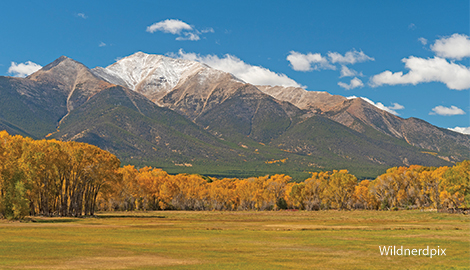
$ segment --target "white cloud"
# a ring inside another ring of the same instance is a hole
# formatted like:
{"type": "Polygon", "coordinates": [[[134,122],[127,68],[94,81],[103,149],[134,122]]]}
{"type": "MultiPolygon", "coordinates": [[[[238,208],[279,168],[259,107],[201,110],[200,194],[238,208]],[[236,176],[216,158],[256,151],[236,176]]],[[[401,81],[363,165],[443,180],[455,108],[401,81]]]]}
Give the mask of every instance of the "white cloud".
{"type": "Polygon", "coordinates": [[[404,106],[397,103],[392,103],[393,106],[388,106],[387,108],[391,110],[400,110],[405,108],[404,106]]]}
{"type": "Polygon", "coordinates": [[[331,69],[333,70],[337,68],[329,64],[328,60],[319,53],[311,54],[313,53],[303,54],[295,51],[291,51],[289,55],[285,58],[290,62],[292,68],[297,71],[308,71],[326,69],[331,69]]]}
{"type": "Polygon", "coordinates": [[[106,43],[102,42],[100,42],[99,47],[103,47],[107,45],[106,43]]]}
{"type": "Polygon", "coordinates": [[[337,52],[330,52],[329,51],[328,56],[330,59],[331,63],[350,64],[354,64],[360,62],[370,61],[374,61],[375,59],[366,55],[361,51],[358,51],[354,49],[352,51],[346,52],[344,56],[337,52]]]}
{"type": "MultiPolygon", "coordinates": [[[[380,109],[388,112],[395,115],[399,115],[396,111],[396,110],[400,110],[405,108],[404,106],[397,103],[392,103],[393,106],[385,106],[383,103],[379,102],[376,103],[369,99],[364,97],[359,97],[362,99],[372,105],[380,109]]],[[[351,97],[347,97],[347,99],[351,99],[358,98],[357,96],[349,96],[351,97]]]]}
{"type": "Polygon", "coordinates": [[[364,85],[362,81],[356,77],[355,76],[352,80],[351,78],[350,84],[347,84],[342,82],[338,82],[338,85],[341,87],[345,88],[347,90],[353,89],[359,87],[363,87],[364,85]]]}
{"type": "Polygon", "coordinates": [[[195,41],[200,40],[200,38],[198,34],[191,32],[187,32],[183,33],[184,35],[184,37],[182,36],[177,37],[176,40],[182,41],[185,40],[195,41]]]}
{"type": "Polygon", "coordinates": [[[341,64],[340,78],[347,77],[354,77],[349,84],[342,82],[338,82],[338,85],[348,90],[364,86],[363,82],[356,76],[364,76],[363,74],[347,67],[346,64],[353,64],[368,61],[374,61],[375,59],[366,55],[361,51],[353,50],[346,52],[344,56],[337,52],[329,52],[327,57],[323,56],[319,53],[311,53],[303,54],[292,50],[287,57],[287,59],[290,63],[291,68],[297,71],[307,71],[327,69],[332,70],[336,70],[337,66],[332,64],[341,64]]]}
{"type": "Polygon", "coordinates": [[[87,19],[89,17],[87,16],[83,13],[78,13],[77,16],[83,18],[83,19],[87,19]]]}
{"type": "Polygon", "coordinates": [[[344,65],[342,65],[341,68],[341,73],[340,78],[345,77],[362,76],[360,77],[365,76],[361,73],[363,72],[359,73],[358,72],[352,69],[351,69],[344,65]]]}
{"type": "Polygon", "coordinates": [[[469,36],[462,34],[458,34],[456,33],[449,37],[446,37],[436,40],[434,44],[430,48],[435,52],[437,56],[445,58],[449,58],[459,60],[466,57],[470,57],[470,40],[469,36]]]}
{"type": "Polygon", "coordinates": [[[244,81],[256,85],[274,85],[302,87],[302,86],[284,74],[271,71],[263,67],[257,66],[253,66],[232,55],[227,54],[222,58],[220,58],[216,55],[201,55],[193,53],[187,53],[180,49],[178,54],[170,53],[169,56],[205,63],[213,68],[221,70],[232,74],[244,81]]]}
{"type": "Polygon", "coordinates": [[[160,31],[166,33],[170,33],[175,35],[179,35],[175,40],[181,41],[188,40],[192,41],[196,41],[201,39],[201,34],[209,33],[213,33],[215,32],[213,28],[208,28],[201,30],[199,30],[188,24],[180,20],[174,19],[166,19],[168,20],[161,21],[153,24],[147,27],[146,31],[150,33],[155,33],[153,32],[160,31]]]}
{"type": "Polygon", "coordinates": [[[421,37],[417,39],[419,40],[418,41],[423,45],[427,45],[428,40],[425,38],[421,37]]]}
{"type": "Polygon", "coordinates": [[[42,66],[37,64],[30,61],[26,61],[28,62],[18,64],[14,62],[11,62],[11,65],[9,69],[8,68],[8,73],[13,74],[13,76],[18,77],[25,77],[33,73],[42,68],[42,66]]]}
{"type": "Polygon", "coordinates": [[[452,105],[451,107],[446,107],[439,105],[432,109],[432,112],[428,113],[431,115],[440,115],[445,116],[462,115],[466,114],[463,110],[457,107],[452,105]]]}
{"type": "Polygon", "coordinates": [[[411,84],[415,85],[419,83],[428,82],[443,82],[448,88],[458,90],[470,89],[470,68],[464,66],[453,62],[449,62],[445,59],[438,57],[430,58],[426,59],[412,56],[408,57],[401,60],[405,63],[405,67],[410,70],[407,74],[403,74],[403,72],[392,73],[391,71],[386,71],[374,76],[370,80],[370,85],[374,87],[386,84],[390,85],[405,84],[411,84]]]}
{"type": "Polygon", "coordinates": [[[448,128],[448,129],[459,133],[466,134],[470,135],[470,127],[456,127],[454,128],[448,128]]]}
{"type": "Polygon", "coordinates": [[[214,33],[215,32],[213,28],[207,28],[200,31],[202,33],[214,33]]]}
{"type": "Polygon", "coordinates": [[[174,19],[166,19],[168,20],[161,21],[153,24],[147,27],[146,31],[152,33],[156,32],[157,31],[161,31],[165,33],[178,34],[179,34],[184,30],[188,30],[190,31],[194,29],[188,24],[180,20],[174,19]]]}

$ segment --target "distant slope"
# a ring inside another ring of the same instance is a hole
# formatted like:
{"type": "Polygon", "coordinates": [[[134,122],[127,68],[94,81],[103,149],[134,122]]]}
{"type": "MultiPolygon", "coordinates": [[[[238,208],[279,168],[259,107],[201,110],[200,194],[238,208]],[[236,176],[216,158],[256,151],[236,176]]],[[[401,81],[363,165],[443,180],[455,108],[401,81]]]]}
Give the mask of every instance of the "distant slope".
{"type": "Polygon", "coordinates": [[[470,159],[470,135],[466,135],[436,127],[422,120],[414,118],[404,119],[379,109],[360,98],[345,101],[324,114],[337,122],[362,133],[368,126],[382,133],[405,141],[409,144],[423,149],[423,151],[429,151],[447,161],[462,161],[466,159],[470,159]]]}
{"type": "Polygon", "coordinates": [[[207,73],[200,79],[204,80],[207,77],[213,77],[223,73],[223,72],[213,69],[203,64],[197,62],[167,57],[160,55],[154,55],[138,52],[119,60],[119,61],[105,68],[97,67],[91,70],[94,75],[102,79],[111,83],[123,86],[142,94],[152,101],[158,103],[159,99],[173,89],[180,83],[184,82],[187,78],[192,76],[197,73],[202,74],[207,73]]]}
{"type": "Polygon", "coordinates": [[[297,87],[269,86],[257,86],[261,91],[279,100],[289,102],[301,109],[308,110],[320,113],[320,112],[329,110],[338,104],[346,100],[346,98],[342,96],[336,95],[332,95],[326,92],[310,91],[297,87]]]}
{"type": "Polygon", "coordinates": [[[252,85],[239,82],[235,80],[230,76],[222,76],[217,80],[200,83],[199,73],[188,79],[161,99],[160,103],[184,115],[196,123],[220,137],[228,140],[242,136],[249,137],[258,142],[266,143],[280,135],[289,127],[292,121],[291,117],[300,114],[300,110],[291,104],[280,102],[260,91],[252,85]]]}
{"type": "Polygon", "coordinates": [[[436,127],[420,119],[414,118],[408,118],[401,124],[401,132],[405,140],[412,145],[438,153],[440,157],[449,161],[461,161],[465,159],[470,159],[470,136],[459,133],[446,129],[436,127]]]}
{"type": "MultiPolygon", "coordinates": [[[[276,166],[269,166],[265,161],[285,158],[286,153],[270,147],[261,145],[251,140],[247,141],[248,145],[231,143],[217,138],[184,117],[166,108],[159,107],[140,94],[119,86],[115,86],[103,90],[92,97],[85,104],[69,113],[62,121],[59,130],[51,137],[63,140],[73,140],[92,144],[116,154],[121,160],[123,164],[132,164],[140,166],[148,165],[163,168],[173,173],[180,172],[200,173],[222,177],[249,176],[283,172],[276,166]]],[[[307,176],[306,172],[300,171],[293,174],[307,176]]]]}
{"type": "Polygon", "coordinates": [[[371,128],[391,137],[404,140],[409,144],[420,148],[424,151],[431,151],[435,155],[447,161],[462,161],[466,159],[470,159],[470,136],[437,127],[426,122],[415,118],[404,119],[382,110],[360,98],[349,99],[339,96],[331,95],[325,92],[311,92],[300,88],[276,86],[257,86],[260,90],[278,99],[292,103],[301,109],[311,111],[313,114],[325,116],[358,132],[363,133],[371,128]]]}
{"type": "Polygon", "coordinates": [[[226,146],[220,143],[218,139],[203,131],[196,125],[170,110],[158,106],[139,94],[120,86],[108,88],[93,96],[87,103],[73,111],[63,120],[59,128],[61,130],[53,136],[62,140],[73,140],[91,143],[116,154],[127,162],[136,163],[150,160],[156,164],[174,165],[193,162],[195,157],[208,160],[224,158],[222,151],[226,146]]]}
{"type": "Polygon", "coordinates": [[[49,133],[55,130],[60,119],[67,113],[66,104],[67,96],[58,91],[54,91],[54,85],[32,81],[26,79],[7,77],[0,77],[0,128],[6,130],[12,134],[19,134],[35,138],[43,138],[49,133]]]}
{"type": "Polygon", "coordinates": [[[280,137],[270,143],[290,152],[320,158],[320,166],[327,167],[346,168],[355,173],[361,174],[360,170],[368,171],[375,170],[372,168],[387,168],[395,166],[401,166],[405,164],[415,164],[419,163],[431,166],[440,166],[448,163],[434,156],[422,152],[419,148],[412,146],[401,140],[387,136],[371,128],[361,133],[348,128],[325,117],[319,116],[313,116],[298,123],[292,127],[280,137]]]}
{"type": "Polygon", "coordinates": [[[310,171],[347,169],[360,178],[372,178],[384,172],[388,167],[415,164],[434,166],[450,165],[457,160],[470,159],[470,136],[438,128],[417,118],[404,119],[381,110],[361,99],[348,99],[323,92],[309,92],[300,88],[256,86],[243,82],[232,75],[200,63],[161,56],[136,53],[106,68],[96,68],[92,71],[77,61],[63,56],[26,78],[0,77],[0,127],[12,133],[40,138],[44,137],[87,142],[116,154],[122,163],[163,168],[171,173],[198,173],[220,177],[245,177],[279,173],[286,173],[299,180],[308,177],[310,171]]]}
{"type": "Polygon", "coordinates": [[[31,81],[35,81],[41,83],[47,83],[55,90],[53,91],[61,92],[67,97],[66,104],[68,112],[78,107],[85,102],[93,95],[106,88],[112,85],[108,82],[104,81],[92,74],[88,68],[82,64],[65,56],[62,56],[26,78],[31,81]]]}
{"type": "Polygon", "coordinates": [[[48,134],[55,131],[60,120],[70,111],[87,101],[89,97],[107,87],[112,85],[97,78],[82,64],[64,56],[62,56],[26,78],[0,77],[0,128],[4,129],[13,134],[20,134],[36,138],[43,138],[48,134]]]}

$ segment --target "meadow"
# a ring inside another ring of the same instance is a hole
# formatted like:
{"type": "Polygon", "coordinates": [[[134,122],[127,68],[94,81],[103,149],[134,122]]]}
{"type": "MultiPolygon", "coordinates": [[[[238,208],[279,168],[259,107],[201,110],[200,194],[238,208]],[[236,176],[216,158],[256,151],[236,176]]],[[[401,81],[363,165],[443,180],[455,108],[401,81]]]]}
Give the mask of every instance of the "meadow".
{"type": "Polygon", "coordinates": [[[342,211],[330,210],[325,211],[168,211],[98,212],[95,217],[75,218],[28,217],[23,222],[0,220],[0,269],[6,269],[302,269],[470,269],[470,219],[467,215],[415,210],[391,211],[342,211]],[[393,246],[413,249],[434,248],[445,249],[445,256],[381,256],[379,246],[393,246]]]}

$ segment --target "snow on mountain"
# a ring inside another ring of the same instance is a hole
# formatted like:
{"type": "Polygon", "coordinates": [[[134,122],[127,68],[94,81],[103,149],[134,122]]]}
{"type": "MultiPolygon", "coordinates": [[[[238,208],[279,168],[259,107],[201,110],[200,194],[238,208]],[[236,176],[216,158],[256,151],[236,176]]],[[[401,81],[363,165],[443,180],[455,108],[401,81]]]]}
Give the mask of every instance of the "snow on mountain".
{"type": "Polygon", "coordinates": [[[136,53],[128,56],[105,68],[97,67],[92,70],[95,75],[111,83],[123,86],[145,95],[154,102],[173,89],[180,83],[182,83],[187,79],[197,74],[201,84],[207,79],[215,76],[219,76],[224,72],[211,68],[204,64],[198,62],[187,60],[170,58],[160,55],[152,55],[140,52],[136,53]]]}

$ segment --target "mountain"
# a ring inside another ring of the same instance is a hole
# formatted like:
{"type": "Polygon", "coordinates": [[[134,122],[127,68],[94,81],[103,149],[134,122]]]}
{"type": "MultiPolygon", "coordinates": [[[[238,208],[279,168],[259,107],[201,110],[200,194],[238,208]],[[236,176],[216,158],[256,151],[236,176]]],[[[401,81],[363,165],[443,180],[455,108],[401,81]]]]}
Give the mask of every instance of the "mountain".
{"type": "Polygon", "coordinates": [[[69,112],[83,104],[93,95],[110,86],[111,84],[98,78],[84,65],[76,61],[65,56],[61,56],[61,57],[27,77],[28,80],[48,84],[56,91],[63,93],[67,98],[66,104],[68,112],[69,112]]]}
{"type": "Polygon", "coordinates": [[[8,131],[11,134],[19,134],[37,139],[43,138],[49,133],[55,130],[59,121],[67,112],[66,102],[68,97],[54,86],[46,82],[39,82],[26,79],[7,77],[0,77],[0,129],[8,131]]]}
{"type": "Polygon", "coordinates": [[[324,92],[312,92],[299,88],[274,86],[256,86],[242,81],[230,74],[197,62],[138,52],[122,59],[105,68],[98,67],[91,70],[79,62],[63,56],[26,78],[0,77],[0,127],[11,133],[40,138],[51,138],[80,141],[90,143],[116,154],[124,164],[160,167],[172,173],[198,173],[220,177],[245,177],[285,172],[298,180],[307,177],[309,171],[347,169],[360,178],[374,177],[392,166],[415,164],[434,166],[450,165],[454,162],[470,158],[470,136],[438,128],[418,119],[404,119],[381,110],[361,99],[349,99],[324,92]]]}
{"type": "Polygon", "coordinates": [[[94,74],[112,83],[119,84],[142,94],[157,104],[171,109],[185,116],[190,120],[198,124],[215,135],[233,137],[247,136],[264,143],[281,134],[292,122],[291,116],[299,114],[300,110],[291,104],[277,100],[261,92],[257,87],[246,83],[229,74],[200,63],[186,60],[174,59],[158,55],[148,55],[140,52],[120,60],[116,63],[105,68],[96,68],[92,70],[94,74]]]}
{"type": "Polygon", "coordinates": [[[261,91],[279,100],[289,102],[294,105],[301,109],[310,110],[314,112],[318,112],[327,111],[331,109],[336,105],[347,100],[346,98],[338,95],[332,95],[326,92],[312,91],[308,91],[302,88],[296,87],[270,86],[257,86],[261,91]]]}
{"type": "Polygon", "coordinates": [[[48,134],[55,131],[60,120],[71,111],[83,104],[93,95],[110,86],[111,84],[98,78],[90,72],[88,68],[82,64],[64,56],[62,56],[26,78],[0,77],[0,128],[4,129],[13,134],[19,134],[37,139],[43,138],[48,134]]]}
{"type": "Polygon", "coordinates": [[[404,119],[400,117],[380,109],[366,101],[360,98],[349,99],[339,96],[331,95],[325,92],[313,92],[307,91],[301,88],[276,86],[257,86],[260,90],[280,100],[290,102],[301,109],[308,110],[317,115],[321,115],[361,133],[370,133],[370,127],[379,132],[394,138],[404,140],[409,144],[425,150],[431,151],[430,153],[448,161],[461,161],[469,158],[470,144],[469,136],[448,130],[436,127],[422,120],[415,118],[404,119]]]}
{"type": "Polygon", "coordinates": [[[200,71],[210,69],[214,75],[223,73],[212,69],[207,66],[197,62],[179,59],[175,59],[159,55],[151,55],[140,52],[138,52],[130,56],[121,59],[115,63],[105,68],[97,67],[91,70],[94,75],[104,80],[114,84],[123,86],[134,91],[142,94],[152,101],[157,102],[164,95],[173,89],[179,83],[183,81],[187,78],[200,71]]]}
{"type": "Polygon", "coordinates": [[[230,149],[222,142],[182,116],[168,109],[160,107],[136,92],[120,86],[112,86],[101,91],[90,98],[86,103],[69,113],[60,124],[60,130],[51,137],[67,141],[72,140],[93,144],[116,154],[129,163],[137,164],[150,161],[156,166],[176,166],[180,165],[191,166],[195,157],[205,162],[218,159],[230,161],[230,155],[221,155],[230,149]]]}

